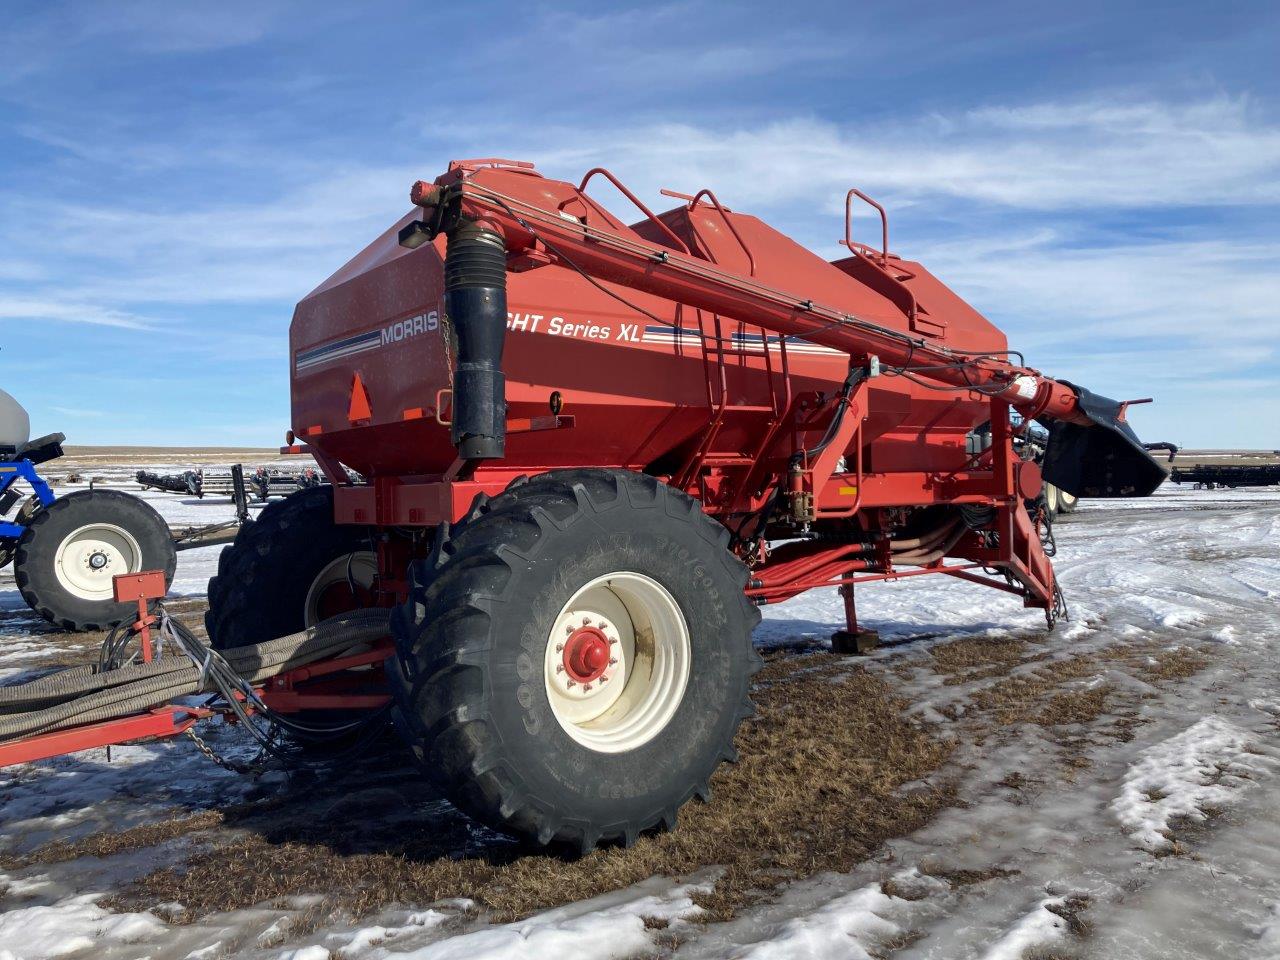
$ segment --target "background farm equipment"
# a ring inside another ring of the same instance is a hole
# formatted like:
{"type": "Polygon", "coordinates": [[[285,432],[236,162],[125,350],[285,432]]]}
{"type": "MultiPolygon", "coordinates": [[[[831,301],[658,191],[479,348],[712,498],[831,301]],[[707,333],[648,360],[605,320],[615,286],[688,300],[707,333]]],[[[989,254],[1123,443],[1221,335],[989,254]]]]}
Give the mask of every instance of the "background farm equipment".
{"type": "MultiPolygon", "coordinates": [[[[145,489],[154,489],[166,492],[190,495],[202,499],[206,496],[219,496],[236,499],[237,470],[245,488],[257,500],[264,502],[271,497],[283,497],[302,489],[308,489],[328,482],[322,473],[311,467],[288,471],[259,465],[251,474],[244,475],[242,465],[238,464],[226,471],[206,471],[200,468],[169,474],[159,474],[152,471],[138,470],[134,478],[145,489]]],[[[359,477],[352,477],[349,482],[359,482],[359,477]]]]}
{"type": "Polygon", "coordinates": [[[134,613],[132,606],[115,601],[111,581],[116,574],[158,569],[169,583],[175,571],[176,557],[168,526],[155,510],[139,499],[115,490],[80,490],[58,498],[36,468],[63,455],[64,435],[56,433],[30,441],[28,414],[12,397],[0,390],[0,564],[13,561],[16,585],[27,604],[49,622],[72,630],[103,629],[115,626],[134,613]],[[32,492],[24,497],[15,485],[23,480],[32,492]],[[16,507],[13,518],[4,519],[16,507]]]}
{"type": "MultiPolygon", "coordinates": [[[[221,555],[205,621],[211,645],[229,665],[246,651],[360,608],[391,607],[385,675],[397,728],[418,760],[459,808],[497,829],[535,841],[589,849],[602,841],[631,842],[645,829],[674,826],[681,805],[708,792],[711,773],[732,756],[758,657],[750,641],[760,608],[823,586],[840,590],[846,621],[833,639],[837,651],[867,651],[875,637],[858,624],[854,590],[861,584],[937,574],[1007,592],[1054,624],[1067,610],[1048,555],[1044,479],[1069,497],[1146,496],[1166,478],[1126,422],[1128,406],[1030,369],[997,329],[919,264],[890,253],[885,211],[854,189],[846,196],[845,257],[829,263],[703,189],[656,216],[603,168],[574,184],[546,179],[527,163],[491,159],[453,163],[435,182],[414,185],[410,212],[299,304],[291,329],[293,423],[288,450],[311,452],[330,483],[269,503],[221,555]],[[585,192],[599,175],[637,207],[642,219],[628,227],[585,192]],[[880,248],[853,240],[850,225],[855,197],[880,213],[880,248]]],[[[258,681],[226,679],[248,702],[258,681]]]]}
{"type": "Polygon", "coordinates": [[[1227,488],[1280,485],[1280,464],[1196,464],[1186,467],[1175,466],[1170,473],[1170,480],[1177,484],[1190,483],[1197,489],[1227,488]]]}

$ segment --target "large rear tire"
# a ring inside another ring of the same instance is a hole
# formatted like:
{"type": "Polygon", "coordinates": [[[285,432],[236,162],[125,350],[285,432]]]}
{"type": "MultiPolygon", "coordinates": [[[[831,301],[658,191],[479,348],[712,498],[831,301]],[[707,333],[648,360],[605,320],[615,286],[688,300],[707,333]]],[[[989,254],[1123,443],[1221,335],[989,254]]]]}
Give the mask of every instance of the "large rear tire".
{"type": "Polygon", "coordinates": [[[630,844],[645,829],[674,827],[678,809],[695,795],[709,796],[709,778],[722,761],[734,759],[733,739],[740,721],[750,714],[749,679],[761,662],[750,641],[760,611],[743,596],[748,570],[727,548],[728,533],[693,500],[645,475],[625,471],[567,470],[538,475],[473,510],[434,559],[415,565],[413,596],[391,618],[400,654],[397,669],[390,671],[403,733],[426,770],[461,811],[494,828],[542,844],[566,844],[584,852],[605,840],[630,844]]]}
{"type": "Polygon", "coordinates": [[[247,522],[219,557],[218,572],[209,582],[205,625],[213,647],[220,650],[270,640],[295,632],[345,610],[372,605],[372,585],[377,571],[367,528],[334,524],[332,487],[320,487],[300,491],[266,506],[255,520],[247,522]]]}
{"type": "Polygon", "coordinates": [[[15,582],[28,605],[47,620],[67,630],[105,630],[124,622],[136,615],[136,604],[114,602],[113,577],[119,574],[155,570],[163,571],[167,587],[176,569],[176,551],[167,524],[153,507],[136,497],[113,489],[81,490],[57,499],[31,516],[14,555],[15,582]]]}
{"type": "Polygon", "coordinates": [[[1077,496],[1058,489],[1058,514],[1068,514],[1074,512],[1078,506],[1079,500],[1077,496]]]}

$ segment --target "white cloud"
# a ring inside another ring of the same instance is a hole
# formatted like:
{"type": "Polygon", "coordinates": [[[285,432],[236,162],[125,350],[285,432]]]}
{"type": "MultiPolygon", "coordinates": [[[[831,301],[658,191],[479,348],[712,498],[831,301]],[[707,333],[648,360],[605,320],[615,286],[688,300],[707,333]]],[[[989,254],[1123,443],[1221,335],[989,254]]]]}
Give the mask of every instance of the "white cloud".
{"type": "Polygon", "coordinates": [[[202,52],[246,45],[262,40],[287,11],[281,0],[226,1],[216,4],[187,6],[154,0],[132,0],[88,7],[37,5],[34,13],[26,16],[7,14],[5,29],[0,35],[0,84],[20,80],[55,68],[71,59],[84,56],[86,49],[94,49],[98,57],[116,58],[133,54],[161,54],[202,52]]]}
{"type": "MultiPolygon", "coordinates": [[[[57,287],[32,286],[17,307],[0,299],[0,315],[46,315],[58,319],[76,319],[72,308],[57,305],[66,298],[106,305],[164,302],[194,304],[298,299],[387,228],[408,208],[407,191],[422,171],[406,168],[362,168],[305,180],[264,203],[199,196],[187,203],[139,208],[110,203],[23,200],[10,206],[10,216],[0,227],[0,243],[75,269],[72,279],[60,278],[57,287]],[[75,230],[48,230],[49,223],[75,224],[75,230]],[[36,311],[35,299],[43,300],[45,314],[36,311]]],[[[119,310],[104,305],[85,322],[124,322],[119,310]]]]}
{"type": "Polygon", "coordinates": [[[1104,344],[1145,337],[1150,349],[1162,351],[1182,341],[1218,353],[1235,364],[1264,362],[1275,355],[1280,339],[1280,243],[1230,239],[1073,244],[1068,235],[1044,232],[984,244],[965,241],[927,244],[911,253],[986,312],[1022,319],[1024,328],[1038,339],[1104,344]]]}
{"type": "Polygon", "coordinates": [[[477,57],[500,66],[547,54],[570,69],[583,97],[592,95],[601,85],[616,91],[620,82],[632,91],[666,97],[674,85],[726,82],[764,75],[796,73],[835,61],[844,55],[842,49],[801,19],[775,23],[762,32],[735,30],[732,24],[722,24],[712,38],[697,26],[708,5],[684,2],[657,4],[592,13],[541,8],[517,33],[494,37],[475,51],[477,57]]]}
{"type": "Polygon", "coordinates": [[[0,296],[0,320],[14,320],[33,321],[48,320],[136,330],[153,330],[156,326],[151,322],[126,311],[103,306],[92,302],[73,302],[49,299],[0,296]]]}
{"type": "Polygon", "coordinates": [[[1258,112],[1247,98],[1216,97],[1187,103],[1140,101],[1124,104],[1102,97],[1013,107],[986,107],[949,117],[929,115],[854,125],[813,118],[794,118],[759,126],[701,127],[684,124],[509,130],[508,138],[550,170],[570,170],[604,161],[640,189],[714,184],[722,198],[745,208],[825,197],[830,208],[854,185],[903,201],[937,196],[1042,211],[1280,202],[1280,128],[1258,112]]]}

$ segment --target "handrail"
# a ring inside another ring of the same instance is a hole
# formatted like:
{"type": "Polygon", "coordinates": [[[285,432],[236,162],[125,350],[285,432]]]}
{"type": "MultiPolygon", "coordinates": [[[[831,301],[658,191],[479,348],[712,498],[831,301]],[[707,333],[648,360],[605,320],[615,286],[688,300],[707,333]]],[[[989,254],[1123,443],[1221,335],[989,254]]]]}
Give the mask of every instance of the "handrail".
{"type": "MultiPolygon", "coordinates": [[[[845,206],[845,233],[843,244],[851,250],[855,250],[855,245],[851,238],[851,205],[852,199],[855,195],[874,208],[879,212],[882,223],[882,247],[880,253],[881,264],[886,264],[889,254],[887,214],[883,206],[856,188],[852,188],[847,192],[845,206]]],[[[870,249],[864,244],[857,244],[865,249],[870,249]]]]}
{"type": "Polygon", "coordinates": [[[704,195],[708,197],[743,250],[749,260],[749,275],[755,277],[756,267],[755,259],[751,251],[728,216],[725,210],[710,189],[703,188],[689,202],[689,209],[696,207],[700,198],[704,195]]]}
{"type": "Polygon", "coordinates": [[[532,162],[493,157],[454,160],[450,161],[448,168],[449,172],[460,170],[468,172],[474,172],[484,167],[505,168],[528,172],[537,170],[532,162]]]}
{"type": "Polygon", "coordinates": [[[652,222],[675,243],[680,250],[687,255],[692,255],[687,245],[663,222],[654,215],[639,199],[608,170],[602,167],[597,167],[588,171],[578,187],[578,193],[585,195],[585,189],[588,182],[597,174],[603,175],[652,222]]]}

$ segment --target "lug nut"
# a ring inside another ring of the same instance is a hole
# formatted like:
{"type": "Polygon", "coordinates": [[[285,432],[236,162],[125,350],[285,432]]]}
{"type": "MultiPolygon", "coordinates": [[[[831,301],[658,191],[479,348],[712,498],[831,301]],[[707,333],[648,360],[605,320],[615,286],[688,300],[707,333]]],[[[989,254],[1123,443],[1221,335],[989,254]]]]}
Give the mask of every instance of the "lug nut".
{"type": "Polygon", "coordinates": [[[616,663],[618,662],[616,658],[611,658],[609,662],[610,667],[611,666],[618,664],[616,663]]]}
{"type": "Polygon", "coordinates": [[[567,680],[567,686],[568,688],[572,688],[576,685],[575,681],[571,680],[567,680]]]}
{"type": "Polygon", "coordinates": [[[556,673],[563,673],[565,668],[561,665],[557,665],[555,669],[556,669],[556,673]]]}
{"type": "Polygon", "coordinates": [[[591,624],[591,619],[584,616],[582,620],[583,627],[591,624]]]}
{"type": "Polygon", "coordinates": [[[562,652],[564,648],[564,646],[565,645],[557,643],[555,647],[556,652],[562,652]]]}
{"type": "Polygon", "coordinates": [[[587,683],[583,685],[583,691],[586,692],[590,691],[592,688],[590,683],[587,683]]]}

